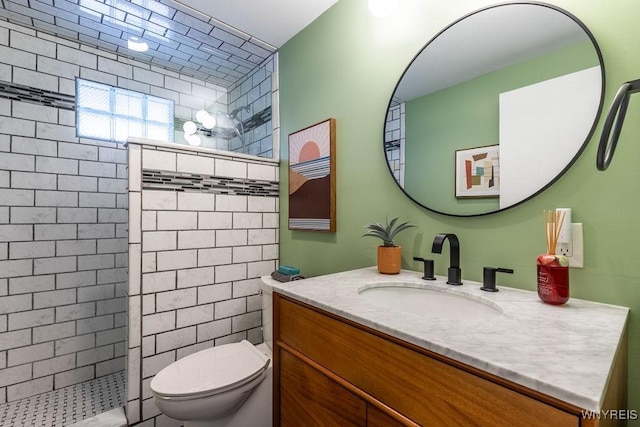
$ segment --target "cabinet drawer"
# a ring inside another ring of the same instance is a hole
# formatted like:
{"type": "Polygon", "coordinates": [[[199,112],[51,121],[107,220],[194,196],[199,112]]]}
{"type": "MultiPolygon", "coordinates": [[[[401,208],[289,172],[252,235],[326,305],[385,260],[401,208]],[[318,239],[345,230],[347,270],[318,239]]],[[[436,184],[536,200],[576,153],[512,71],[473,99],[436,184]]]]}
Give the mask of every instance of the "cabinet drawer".
{"type": "Polygon", "coordinates": [[[274,294],[275,304],[276,342],[280,341],[288,345],[400,413],[421,424],[432,426],[470,425],[493,426],[505,426],[522,425],[548,427],[553,426],[579,426],[579,419],[571,414],[411,349],[371,331],[345,323],[332,316],[300,304],[278,294],[274,294]]]}
{"type": "Polygon", "coordinates": [[[321,427],[329,426],[352,427],[362,427],[366,425],[366,402],[362,400],[286,351],[280,351],[281,376],[280,381],[280,414],[282,427],[299,427],[302,419],[306,427],[316,426],[321,427]]]}

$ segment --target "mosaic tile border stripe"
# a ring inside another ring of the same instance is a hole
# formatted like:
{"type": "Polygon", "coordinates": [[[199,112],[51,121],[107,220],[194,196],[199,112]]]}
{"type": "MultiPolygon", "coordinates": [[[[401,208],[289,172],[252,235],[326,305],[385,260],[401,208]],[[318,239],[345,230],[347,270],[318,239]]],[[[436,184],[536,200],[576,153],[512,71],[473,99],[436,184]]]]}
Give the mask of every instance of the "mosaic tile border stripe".
{"type": "Polygon", "coordinates": [[[144,169],[142,176],[144,189],[150,189],[174,191],[199,192],[218,194],[258,196],[271,197],[279,197],[279,185],[278,181],[257,180],[240,178],[220,177],[215,176],[185,173],[177,173],[164,171],[144,169]]]}
{"type": "Polygon", "coordinates": [[[243,124],[245,131],[245,133],[250,131],[270,121],[272,116],[271,105],[263,110],[244,121],[243,124]]]}
{"type": "Polygon", "coordinates": [[[16,84],[0,81],[0,98],[22,101],[52,107],[68,110],[75,111],[75,96],[40,89],[28,86],[16,84]]]}
{"type": "Polygon", "coordinates": [[[399,149],[401,144],[400,140],[392,140],[390,141],[385,141],[384,143],[384,147],[388,152],[388,150],[399,149]]]}

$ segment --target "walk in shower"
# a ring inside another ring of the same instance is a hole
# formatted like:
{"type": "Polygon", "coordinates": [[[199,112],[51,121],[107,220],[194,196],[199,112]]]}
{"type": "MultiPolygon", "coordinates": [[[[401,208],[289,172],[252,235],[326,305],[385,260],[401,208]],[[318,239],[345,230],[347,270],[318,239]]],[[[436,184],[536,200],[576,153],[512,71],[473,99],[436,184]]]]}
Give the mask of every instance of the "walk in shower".
{"type": "Polygon", "coordinates": [[[238,152],[270,159],[274,156],[272,132],[278,130],[271,119],[273,83],[277,65],[273,47],[171,0],[57,2],[6,0],[0,3],[0,426],[67,426],[128,403],[127,383],[132,374],[126,370],[133,338],[128,330],[132,316],[143,316],[151,311],[147,303],[143,312],[130,312],[128,282],[128,244],[127,151],[120,138],[124,127],[127,136],[153,138],[153,124],[148,120],[157,106],[152,98],[167,100],[173,109],[166,140],[188,146],[182,126],[203,111],[216,118],[216,127],[195,131],[201,135],[200,147],[238,152]],[[96,102],[89,105],[92,136],[78,134],[77,79],[109,86],[108,97],[96,91],[96,102]],[[127,47],[132,35],[149,46],[148,52],[134,52],[127,47]],[[102,129],[110,129],[119,137],[101,136],[102,129]]]}

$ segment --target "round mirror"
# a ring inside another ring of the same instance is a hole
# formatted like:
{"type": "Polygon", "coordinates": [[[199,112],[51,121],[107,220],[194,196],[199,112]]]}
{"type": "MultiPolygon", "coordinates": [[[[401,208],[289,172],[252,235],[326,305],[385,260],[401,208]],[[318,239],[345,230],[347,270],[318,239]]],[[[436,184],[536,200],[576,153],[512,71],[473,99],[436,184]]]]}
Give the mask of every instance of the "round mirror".
{"type": "Polygon", "coordinates": [[[404,72],[390,100],[385,124],[384,147],[390,171],[401,189],[415,202],[432,211],[453,216],[477,216],[504,210],[530,199],[548,187],[564,173],[578,157],[593,133],[602,107],[604,91],[604,67],[600,50],[592,34],[576,17],[553,6],[537,3],[510,3],[488,7],[461,18],[436,35],[414,58],[404,72]]]}

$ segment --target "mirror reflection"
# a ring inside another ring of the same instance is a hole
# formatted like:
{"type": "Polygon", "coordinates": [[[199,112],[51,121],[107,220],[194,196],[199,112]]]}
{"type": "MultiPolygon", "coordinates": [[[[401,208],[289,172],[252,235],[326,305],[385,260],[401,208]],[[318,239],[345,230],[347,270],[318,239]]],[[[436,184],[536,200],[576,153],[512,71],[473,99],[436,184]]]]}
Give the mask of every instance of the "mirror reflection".
{"type": "Polygon", "coordinates": [[[398,83],[387,112],[384,146],[390,170],[399,186],[413,200],[430,210],[449,215],[466,216],[483,215],[511,207],[541,192],[566,171],[579,155],[592,133],[602,105],[604,70],[599,50],[588,30],[576,18],[557,8],[540,4],[503,4],[480,10],[453,23],[428,43],[411,62],[398,83]]]}

